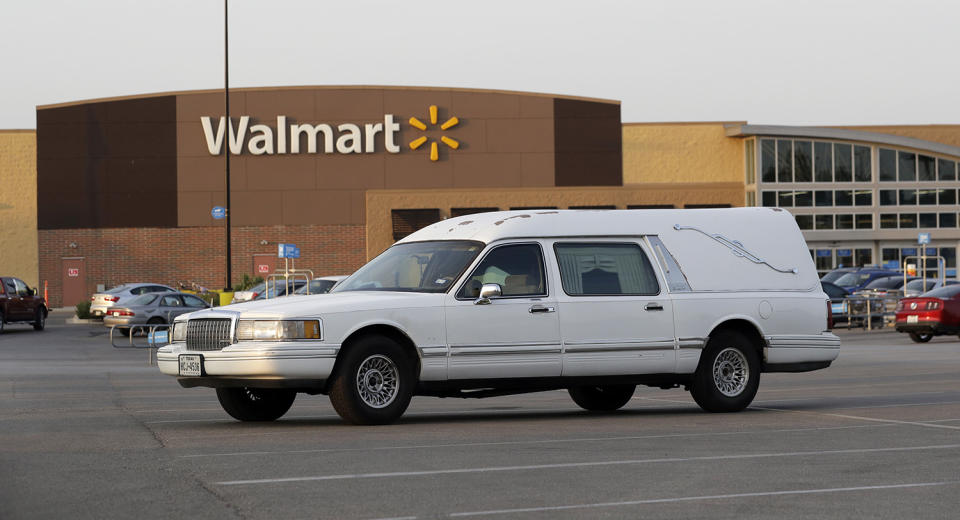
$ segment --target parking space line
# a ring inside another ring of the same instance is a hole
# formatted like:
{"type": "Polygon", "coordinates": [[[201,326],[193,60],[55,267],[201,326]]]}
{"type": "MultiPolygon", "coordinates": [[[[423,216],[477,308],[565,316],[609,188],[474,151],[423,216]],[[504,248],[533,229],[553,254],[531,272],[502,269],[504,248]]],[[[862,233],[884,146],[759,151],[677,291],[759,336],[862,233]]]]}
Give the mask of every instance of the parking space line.
{"type": "MultiPolygon", "coordinates": [[[[960,426],[955,426],[944,424],[929,422],[906,421],[891,419],[884,419],[844,414],[821,412],[816,412],[804,410],[794,410],[778,408],[762,407],[751,407],[756,409],[783,412],[817,415],[841,418],[866,421],[894,424],[918,426],[930,428],[934,428],[954,430],[960,430],[960,426]]],[[[925,403],[928,404],[950,404],[948,403],[925,403]]]]}
{"type": "Polygon", "coordinates": [[[523,441],[512,441],[457,443],[418,445],[400,445],[390,446],[347,448],[330,448],[299,450],[234,452],[219,453],[179,455],[178,458],[196,458],[264,455],[304,454],[313,453],[347,452],[356,451],[391,451],[402,450],[496,446],[530,445],[587,442],[623,441],[680,438],[767,434],[849,429],[877,428],[897,426],[892,424],[876,425],[866,425],[806,428],[757,430],[725,432],[650,435],[638,436],[603,437],[576,438],[566,439],[547,439],[523,441]]]}
{"type": "Polygon", "coordinates": [[[628,501],[552,506],[451,513],[447,516],[454,517],[461,517],[510,514],[595,508],[616,507],[635,505],[670,503],[710,500],[780,496],[817,494],[901,489],[944,486],[960,484],[960,481],[944,481],[936,482],[878,485],[847,487],[772,491],[698,496],[651,499],[628,501]]]}
{"type": "Polygon", "coordinates": [[[412,471],[364,473],[240,480],[214,482],[215,485],[229,486],[244,485],[291,483],[299,482],[349,480],[379,478],[388,478],[498,472],[542,470],[666,463],[677,463],[698,461],[743,460],[770,458],[857,454],[902,452],[959,449],[960,443],[943,445],[827,450],[721,455],[604,461],[594,461],[529,465],[481,467],[412,471]]]}

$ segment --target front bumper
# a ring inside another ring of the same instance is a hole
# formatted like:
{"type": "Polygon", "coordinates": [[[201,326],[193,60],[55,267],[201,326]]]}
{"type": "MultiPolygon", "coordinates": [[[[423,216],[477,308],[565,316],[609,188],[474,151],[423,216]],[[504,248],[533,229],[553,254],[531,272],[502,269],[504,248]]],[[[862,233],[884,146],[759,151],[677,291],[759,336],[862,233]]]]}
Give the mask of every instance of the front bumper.
{"type": "MultiPolygon", "coordinates": [[[[203,379],[210,380],[218,378],[234,379],[287,380],[323,380],[328,378],[332,372],[340,346],[315,341],[279,342],[264,342],[244,341],[213,351],[190,351],[183,342],[167,345],[158,349],[157,356],[158,367],[162,373],[181,378],[181,384],[192,379],[203,379]],[[179,376],[179,358],[180,354],[198,354],[202,356],[203,378],[198,378],[179,376]]],[[[209,383],[200,386],[215,386],[209,383]]]]}

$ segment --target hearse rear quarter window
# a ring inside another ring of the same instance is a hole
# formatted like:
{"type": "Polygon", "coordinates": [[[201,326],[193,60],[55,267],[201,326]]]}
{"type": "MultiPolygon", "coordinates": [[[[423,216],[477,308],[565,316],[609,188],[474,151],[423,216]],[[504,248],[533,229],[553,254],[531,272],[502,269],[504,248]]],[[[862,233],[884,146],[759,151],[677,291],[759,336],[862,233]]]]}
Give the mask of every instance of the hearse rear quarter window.
{"type": "Polygon", "coordinates": [[[617,295],[654,295],[660,292],[658,283],[651,264],[645,253],[637,244],[619,243],[556,243],[554,247],[558,261],[564,291],[570,296],[617,295]]]}

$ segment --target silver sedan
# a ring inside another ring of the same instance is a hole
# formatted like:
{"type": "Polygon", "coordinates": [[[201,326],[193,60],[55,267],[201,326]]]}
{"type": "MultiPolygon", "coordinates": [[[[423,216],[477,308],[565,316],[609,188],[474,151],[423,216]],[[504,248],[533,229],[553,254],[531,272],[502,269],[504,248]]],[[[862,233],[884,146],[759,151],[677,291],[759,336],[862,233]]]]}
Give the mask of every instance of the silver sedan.
{"type": "Polygon", "coordinates": [[[107,327],[117,326],[117,330],[124,335],[129,335],[131,325],[169,324],[179,315],[210,307],[205,301],[194,295],[186,293],[153,293],[140,295],[122,307],[114,307],[109,309],[104,317],[103,324],[107,327]]]}

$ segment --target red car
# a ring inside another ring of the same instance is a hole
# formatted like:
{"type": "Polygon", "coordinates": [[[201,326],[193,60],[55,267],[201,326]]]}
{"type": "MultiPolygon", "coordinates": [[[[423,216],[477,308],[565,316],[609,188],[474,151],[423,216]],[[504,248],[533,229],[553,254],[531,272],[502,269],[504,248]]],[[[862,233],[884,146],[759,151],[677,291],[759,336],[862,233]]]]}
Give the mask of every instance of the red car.
{"type": "Polygon", "coordinates": [[[3,332],[5,323],[28,323],[33,325],[35,330],[43,330],[48,311],[44,299],[38,295],[36,289],[32,289],[20,279],[13,277],[0,277],[0,332],[3,332]]]}
{"type": "Polygon", "coordinates": [[[919,343],[928,341],[937,335],[945,335],[960,334],[960,285],[952,285],[932,290],[916,297],[903,298],[898,303],[896,310],[896,331],[901,332],[907,332],[912,340],[919,343]]]}

